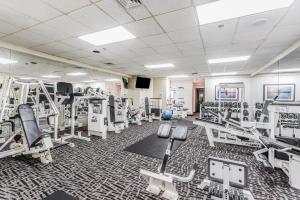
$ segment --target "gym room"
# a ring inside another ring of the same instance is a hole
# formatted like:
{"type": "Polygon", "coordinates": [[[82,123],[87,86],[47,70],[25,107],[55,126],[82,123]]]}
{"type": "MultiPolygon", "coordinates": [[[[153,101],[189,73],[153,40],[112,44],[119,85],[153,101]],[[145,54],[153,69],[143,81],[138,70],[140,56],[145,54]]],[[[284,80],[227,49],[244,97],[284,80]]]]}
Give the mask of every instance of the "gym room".
{"type": "Polygon", "coordinates": [[[300,200],[300,0],[0,0],[0,200],[300,200]]]}

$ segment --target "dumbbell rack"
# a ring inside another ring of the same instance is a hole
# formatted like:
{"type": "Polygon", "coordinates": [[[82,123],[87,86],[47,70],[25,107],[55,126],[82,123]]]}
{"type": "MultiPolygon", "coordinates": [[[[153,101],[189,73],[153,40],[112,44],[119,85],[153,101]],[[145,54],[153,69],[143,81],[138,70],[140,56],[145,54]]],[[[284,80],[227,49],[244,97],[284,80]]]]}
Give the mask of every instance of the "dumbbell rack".
{"type": "MultiPolygon", "coordinates": [[[[299,138],[300,136],[300,118],[299,114],[293,113],[279,113],[279,118],[276,126],[275,133],[276,135],[280,136],[291,137],[295,137],[297,134],[299,138]]],[[[260,121],[260,118],[264,104],[265,103],[257,102],[255,105],[255,119],[256,121],[260,121]]]]}
{"type": "Polygon", "coordinates": [[[300,114],[292,113],[279,113],[279,118],[276,133],[277,135],[282,136],[295,137],[297,134],[299,138],[300,136],[300,114]]]}
{"type": "Polygon", "coordinates": [[[217,122],[218,121],[217,117],[214,116],[207,112],[206,111],[218,112],[219,111],[223,114],[225,114],[226,110],[230,108],[232,112],[232,118],[237,118],[245,120],[243,121],[248,121],[249,119],[248,103],[244,102],[243,109],[240,107],[242,107],[241,102],[233,101],[227,102],[229,101],[219,101],[217,102],[204,102],[200,107],[201,111],[200,109],[201,118],[204,118],[213,122],[217,122]],[[241,113],[241,108],[243,111],[243,113],[241,113]]]}

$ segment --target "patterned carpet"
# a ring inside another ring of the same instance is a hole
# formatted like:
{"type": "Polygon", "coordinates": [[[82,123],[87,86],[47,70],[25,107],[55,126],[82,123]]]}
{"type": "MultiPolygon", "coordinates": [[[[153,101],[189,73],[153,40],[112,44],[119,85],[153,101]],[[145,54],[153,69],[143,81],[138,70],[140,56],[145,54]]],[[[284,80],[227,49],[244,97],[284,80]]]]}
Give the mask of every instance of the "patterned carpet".
{"type": "MultiPolygon", "coordinates": [[[[6,158],[0,160],[0,200],[39,200],[58,190],[62,190],[71,195],[77,197],[81,200],[90,200],[109,199],[126,200],[139,199],[143,200],[152,199],[159,199],[158,197],[150,194],[145,190],[146,184],[142,177],[138,177],[140,168],[156,171],[161,161],[154,159],[123,151],[124,148],[142,139],[147,136],[156,132],[161,122],[155,121],[152,123],[145,123],[141,126],[133,125],[120,134],[109,134],[107,141],[94,137],[91,142],[73,140],[77,147],[73,148],[66,146],[53,150],[52,154],[54,162],[44,165],[32,159],[22,157],[16,158],[6,158]]],[[[219,144],[214,148],[209,147],[206,136],[202,128],[198,126],[189,137],[187,141],[181,146],[173,156],[166,171],[180,175],[187,175],[194,163],[198,164],[199,168],[193,181],[189,183],[178,183],[177,188],[180,194],[180,199],[210,199],[206,191],[198,190],[197,185],[207,176],[207,160],[208,156],[213,156],[243,161],[249,165],[249,187],[256,199],[272,200],[283,199],[293,200],[300,199],[300,191],[293,189],[288,186],[288,179],[280,170],[276,170],[274,174],[268,174],[259,162],[257,162],[252,154],[253,149],[223,144],[219,144]]]]}

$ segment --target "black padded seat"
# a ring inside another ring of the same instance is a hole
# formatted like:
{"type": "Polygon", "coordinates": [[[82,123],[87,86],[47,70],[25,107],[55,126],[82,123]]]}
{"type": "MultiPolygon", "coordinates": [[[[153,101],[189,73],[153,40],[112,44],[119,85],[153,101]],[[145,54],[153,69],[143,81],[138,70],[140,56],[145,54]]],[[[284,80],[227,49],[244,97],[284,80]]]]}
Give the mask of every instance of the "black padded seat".
{"type": "Polygon", "coordinates": [[[46,134],[42,134],[37,124],[35,116],[33,110],[31,106],[26,104],[22,104],[18,106],[19,119],[20,118],[22,125],[28,144],[29,147],[33,147],[44,137],[49,136],[46,134]]]}
{"type": "Polygon", "coordinates": [[[122,121],[118,121],[114,122],[114,124],[121,124],[125,122],[122,121]]]}

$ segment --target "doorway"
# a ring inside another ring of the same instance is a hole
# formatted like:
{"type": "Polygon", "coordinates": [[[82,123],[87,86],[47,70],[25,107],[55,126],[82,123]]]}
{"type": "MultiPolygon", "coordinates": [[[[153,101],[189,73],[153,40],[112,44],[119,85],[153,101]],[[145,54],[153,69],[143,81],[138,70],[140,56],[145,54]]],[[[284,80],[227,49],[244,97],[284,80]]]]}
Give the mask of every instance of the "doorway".
{"type": "Polygon", "coordinates": [[[196,95],[195,104],[196,104],[195,106],[196,110],[195,110],[198,114],[200,111],[200,104],[202,104],[205,100],[205,88],[198,88],[194,89],[196,90],[196,95]]]}

